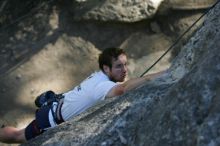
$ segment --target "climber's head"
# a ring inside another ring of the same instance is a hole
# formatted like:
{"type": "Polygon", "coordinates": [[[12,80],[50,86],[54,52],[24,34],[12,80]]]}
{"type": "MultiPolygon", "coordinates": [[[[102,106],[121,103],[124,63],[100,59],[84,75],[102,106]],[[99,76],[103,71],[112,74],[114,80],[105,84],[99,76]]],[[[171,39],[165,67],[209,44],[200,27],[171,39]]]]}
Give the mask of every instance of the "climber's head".
{"type": "Polygon", "coordinates": [[[107,48],[100,54],[99,59],[99,66],[102,71],[109,77],[109,79],[115,82],[123,82],[125,79],[127,75],[128,70],[127,65],[127,56],[124,50],[119,48],[107,48]]]}

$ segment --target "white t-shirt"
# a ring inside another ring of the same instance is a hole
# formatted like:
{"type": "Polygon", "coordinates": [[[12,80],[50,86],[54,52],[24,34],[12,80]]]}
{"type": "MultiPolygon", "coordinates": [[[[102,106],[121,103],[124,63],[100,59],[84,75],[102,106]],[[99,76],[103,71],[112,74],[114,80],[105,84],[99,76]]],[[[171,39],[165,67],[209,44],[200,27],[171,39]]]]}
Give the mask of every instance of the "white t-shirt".
{"type": "Polygon", "coordinates": [[[64,121],[68,120],[73,117],[81,113],[92,106],[96,104],[98,101],[106,99],[105,98],[105,97],[109,90],[110,91],[112,87],[113,87],[118,84],[117,83],[110,81],[107,75],[106,75],[101,71],[91,74],[87,79],[86,79],[78,86],[77,86],[72,90],[66,93],[64,93],[64,102],[61,111],[64,121]]]}

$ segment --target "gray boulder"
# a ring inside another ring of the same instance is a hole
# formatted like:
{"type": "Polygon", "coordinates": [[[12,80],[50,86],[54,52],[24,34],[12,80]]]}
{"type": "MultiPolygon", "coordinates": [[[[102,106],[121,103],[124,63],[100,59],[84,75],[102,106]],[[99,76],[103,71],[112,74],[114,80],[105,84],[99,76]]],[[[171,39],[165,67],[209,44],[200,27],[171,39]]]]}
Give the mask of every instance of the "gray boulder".
{"type": "Polygon", "coordinates": [[[162,15],[171,9],[184,10],[202,9],[210,7],[217,0],[186,0],[188,1],[180,0],[125,0],[127,1],[111,0],[100,1],[94,0],[75,0],[73,4],[73,16],[74,20],[92,20],[105,21],[128,22],[135,22],[143,20],[152,18],[158,11],[162,15]]]}
{"type": "Polygon", "coordinates": [[[182,9],[186,10],[189,9],[187,10],[192,9],[202,9],[207,8],[214,4],[217,0],[167,0],[167,3],[168,1],[170,7],[174,9],[180,9],[184,10],[182,9]]]}
{"type": "Polygon", "coordinates": [[[90,20],[111,21],[133,22],[139,21],[145,19],[151,18],[156,12],[160,4],[163,0],[128,0],[124,1],[112,0],[99,1],[95,0],[75,0],[74,5],[74,19],[77,20],[90,20]]]}

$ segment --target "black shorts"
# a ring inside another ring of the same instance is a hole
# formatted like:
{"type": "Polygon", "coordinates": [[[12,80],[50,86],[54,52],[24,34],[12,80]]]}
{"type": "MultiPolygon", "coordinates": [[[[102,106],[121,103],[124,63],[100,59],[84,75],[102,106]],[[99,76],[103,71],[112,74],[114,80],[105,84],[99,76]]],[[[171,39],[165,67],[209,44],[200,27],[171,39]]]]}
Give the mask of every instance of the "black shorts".
{"type": "Polygon", "coordinates": [[[51,127],[49,120],[49,112],[51,108],[49,107],[51,106],[44,106],[42,107],[36,111],[35,115],[35,119],[25,128],[25,134],[26,140],[29,140],[39,135],[44,132],[47,128],[51,127]]]}

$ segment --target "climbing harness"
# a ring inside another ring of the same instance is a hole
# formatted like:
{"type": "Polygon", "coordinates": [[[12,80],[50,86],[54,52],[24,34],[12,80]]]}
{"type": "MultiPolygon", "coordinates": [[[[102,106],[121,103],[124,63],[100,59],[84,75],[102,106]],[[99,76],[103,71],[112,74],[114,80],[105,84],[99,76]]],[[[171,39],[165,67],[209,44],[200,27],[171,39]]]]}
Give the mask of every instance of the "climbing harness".
{"type": "Polygon", "coordinates": [[[51,110],[54,121],[56,124],[60,124],[60,123],[64,122],[64,121],[61,114],[61,108],[63,104],[64,96],[61,94],[56,94],[52,91],[51,90],[47,91],[43,93],[38,96],[37,97],[35,100],[35,105],[39,108],[45,107],[46,106],[50,107],[50,111],[51,110]]]}
{"type": "Polygon", "coordinates": [[[58,101],[57,102],[53,102],[52,106],[51,104],[51,110],[54,121],[56,124],[60,124],[60,123],[64,122],[61,112],[61,108],[63,104],[64,98],[62,98],[58,101]]]}
{"type": "Polygon", "coordinates": [[[35,100],[35,105],[39,108],[43,106],[50,105],[55,101],[59,101],[58,100],[56,96],[58,96],[52,91],[47,91],[43,93],[38,96],[37,97],[35,100]]]}
{"type": "Polygon", "coordinates": [[[159,60],[157,60],[144,72],[139,76],[141,77],[143,76],[154,67],[166,54],[173,49],[173,48],[182,38],[186,33],[188,33],[197,22],[200,21],[201,17],[202,18],[212,9],[220,2],[220,0],[216,0],[218,1],[214,4],[208,9],[194,22],[183,34],[179,36],[176,40],[167,50],[163,55],[162,53],[162,56],[157,59],[159,60]]]}

